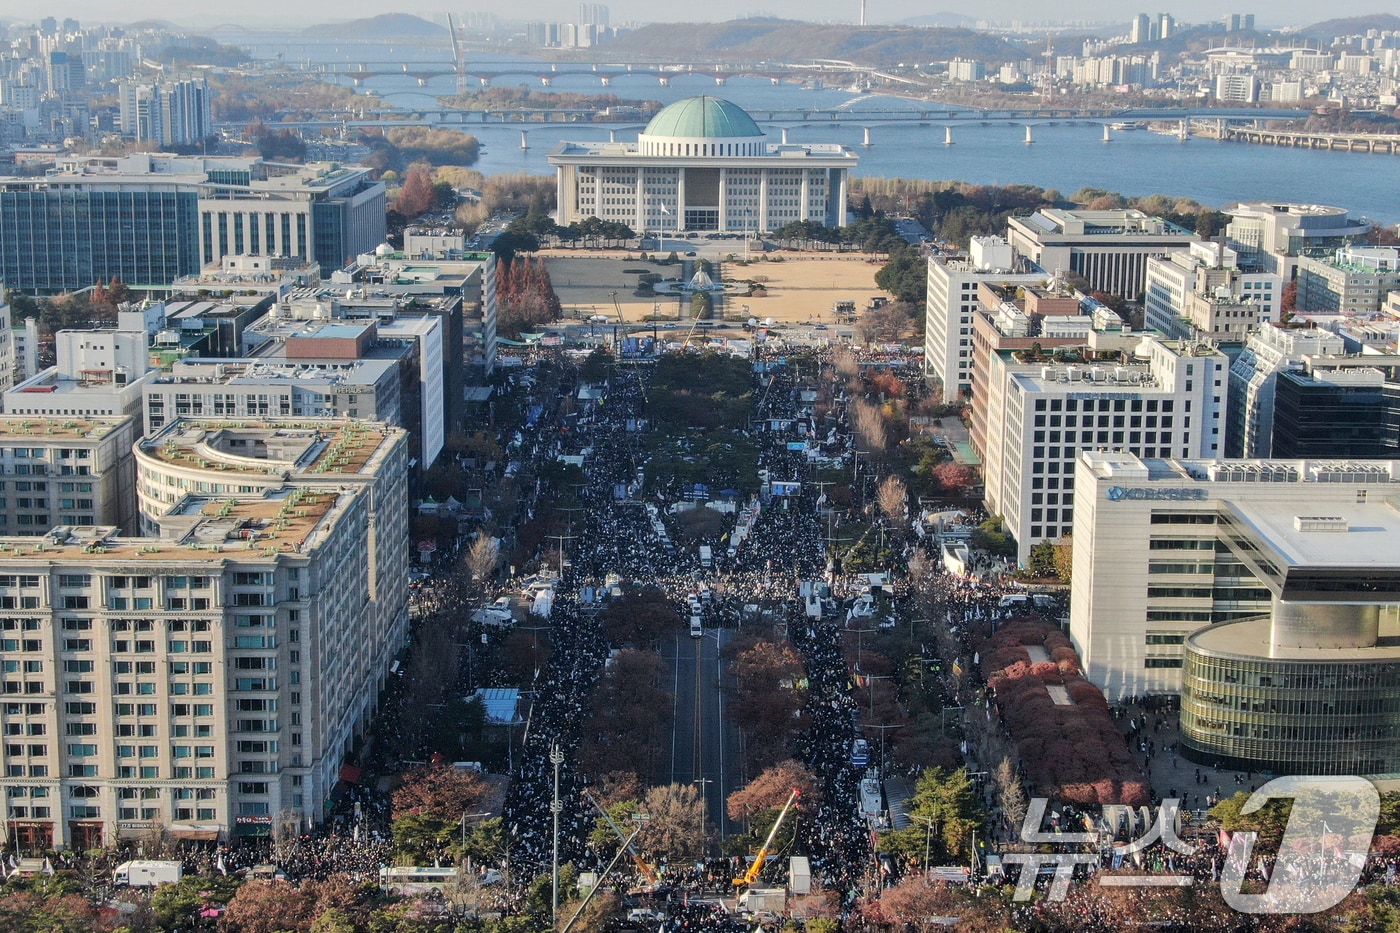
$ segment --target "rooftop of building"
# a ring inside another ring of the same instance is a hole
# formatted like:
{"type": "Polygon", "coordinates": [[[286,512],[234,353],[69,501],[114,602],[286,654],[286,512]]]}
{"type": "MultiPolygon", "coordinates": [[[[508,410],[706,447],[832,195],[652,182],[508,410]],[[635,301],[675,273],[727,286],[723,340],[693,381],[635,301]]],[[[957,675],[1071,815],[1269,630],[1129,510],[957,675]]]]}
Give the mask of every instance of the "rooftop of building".
{"type": "Polygon", "coordinates": [[[82,561],[101,557],[139,562],[167,562],[180,559],[209,560],[209,554],[223,553],[231,560],[270,557],[284,553],[304,553],[316,545],[318,527],[335,511],[343,493],[335,488],[278,487],[257,498],[225,499],[191,496],[179,501],[168,515],[161,517],[161,537],[122,537],[115,526],[58,526],[41,536],[0,538],[0,566],[13,558],[50,562],[67,560],[82,561]]]}
{"type": "Polygon", "coordinates": [[[399,431],[377,422],[329,420],[310,421],[290,419],[232,420],[178,419],[139,443],[143,454],[174,466],[187,466],[235,475],[350,475],[364,472],[380,449],[399,431]]]}
{"type": "Polygon", "coordinates": [[[175,361],[169,373],[150,373],[152,385],[206,384],[243,385],[295,383],[308,386],[375,385],[397,364],[391,360],[355,359],[351,360],[299,361],[245,357],[231,359],[209,358],[194,358],[175,361]]]}
{"type": "Polygon", "coordinates": [[[1212,656],[1245,659],[1266,658],[1281,661],[1308,661],[1320,663],[1390,663],[1400,658],[1400,626],[1393,617],[1382,613],[1378,643],[1373,647],[1292,647],[1271,644],[1272,618],[1265,615],[1210,625],[1188,636],[1187,642],[1190,647],[1212,656]]]}
{"type": "Polygon", "coordinates": [[[1239,521],[1252,531],[1258,542],[1266,547],[1288,567],[1327,569],[1349,568],[1386,569],[1400,577],[1400,553],[1393,543],[1400,539],[1400,513],[1391,501],[1379,498],[1374,502],[1329,502],[1321,508],[1289,495],[1274,499],[1230,500],[1229,506],[1239,521]]]}
{"type": "Polygon", "coordinates": [[[29,438],[37,440],[98,440],[105,437],[131,419],[127,417],[91,417],[75,418],[71,417],[5,416],[0,418],[0,442],[11,440],[29,438]]]}
{"type": "Polygon", "coordinates": [[[764,136],[763,132],[747,112],[736,104],[725,99],[704,95],[676,101],[660,110],[649,122],[643,132],[645,136],[696,139],[754,138],[764,136]]]}
{"type": "Polygon", "coordinates": [[[1093,210],[1068,210],[1056,208],[1043,208],[1028,216],[1009,218],[1009,224],[1041,233],[1065,236],[1143,235],[1167,237],[1184,241],[1197,238],[1193,232],[1170,222],[1135,209],[1093,210]]]}
{"type": "Polygon", "coordinates": [[[1080,455],[1095,476],[1104,481],[1185,481],[1219,486],[1218,494],[1227,496],[1228,484],[1275,484],[1318,483],[1332,486],[1385,485],[1400,482],[1400,461],[1382,460],[1284,459],[1176,459],[1140,458],[1130,452],[1085,450],[1080,455]]]}

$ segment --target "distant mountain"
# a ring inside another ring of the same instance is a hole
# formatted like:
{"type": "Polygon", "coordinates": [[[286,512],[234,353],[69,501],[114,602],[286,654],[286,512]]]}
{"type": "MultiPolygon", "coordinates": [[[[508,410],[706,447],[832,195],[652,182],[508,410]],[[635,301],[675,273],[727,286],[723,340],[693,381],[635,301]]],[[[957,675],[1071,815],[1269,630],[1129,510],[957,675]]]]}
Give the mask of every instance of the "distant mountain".
{"type": "Polygon", "coordinates": [[[185,32],[184,28],[169,21],[157,19],[147,19],[128,24],[123,28],[128,32],[140,32],[145,31],[178,33],[185,32]]]}
{"type": "Polygon", "coordinates": [[[1386,30],[1400,30],[1400,17],[1393,14],[1374,14],[1366,16],[1332,19],[1303,28],[1293,35],[1323,41],[1329,41],[1336,36],[1365,34],[1369,29],[1386,30]]]}
{"type": "Polygon", "coordinates": [[[386,37],[439,37],[447,34],[446,28],[413,15],[400,13],[387,13],[370,18],[313,26],[303,30],[303,35],[332,38],[356,39],[363,38],[367,39],[386,37]]]}
{"type": "Polygon", "coordinates": [[[950,12],[940,12],[922,15],[907,18],[897,21],[896,25],[920,27],[939,27],[969,29],[975,27],[977,20],[972,17],[950,12]]]}
{"type": "Polygon", "coordinates": [[[803,61],[821,58],[848,61],[867,67],[888,67],[897,63],[941,61],[960,56],[995,63],[1024,59],[1024,51],[1000,38],[963,29],[827,24],[756,18],[714,23],[654,23],[618,37],[598,49],[599,54],[680,60],[721,59],[752,61],[803,61]]]}

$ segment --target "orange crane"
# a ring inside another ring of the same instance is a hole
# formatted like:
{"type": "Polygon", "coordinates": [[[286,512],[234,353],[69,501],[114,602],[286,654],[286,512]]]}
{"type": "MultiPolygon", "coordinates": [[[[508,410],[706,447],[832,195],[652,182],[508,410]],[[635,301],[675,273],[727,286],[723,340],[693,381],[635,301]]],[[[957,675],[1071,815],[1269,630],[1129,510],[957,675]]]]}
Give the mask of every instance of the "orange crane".
{"type": "Polygon", "coordinates": [[[752,885],[758,880],[763,866],[771,852],[772,846],[777,833],[793,805],[800,795],[800,790],[794,789],[789,796],[763,845],[742,877],[733,880],[734,886],[752,885]]]}

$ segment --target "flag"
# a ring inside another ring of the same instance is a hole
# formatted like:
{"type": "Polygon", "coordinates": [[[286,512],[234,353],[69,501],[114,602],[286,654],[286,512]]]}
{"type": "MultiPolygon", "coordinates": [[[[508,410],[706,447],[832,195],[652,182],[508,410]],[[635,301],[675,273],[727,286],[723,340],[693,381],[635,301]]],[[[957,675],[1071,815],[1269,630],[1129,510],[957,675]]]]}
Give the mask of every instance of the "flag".
{"type": "Polygon", "coordinates": [[[663,201],[660,205],[661,214],[666,215],[671,214],[666,205],[663,201]]]}
{"type": "Polygon", "coordinates": [[[952,665],[952,670],[955,676],[962,676],[963,671],[959,663],[955,661],[952,665]]]}
{"type": "Polygon", "coordinates": [[[1218,837],[1219,845],[1222,851],[1229,852],[1231,837],[1223,828],[1219,830],[1218,837]]]}
{"type": "Polygon", "coordinates": [[[49,858],[45,858],[43,869],[43,873],[47,875],[54,875],[54,868],[49,858]]]}
{"type": "Polygon", "coordinates": [[[226,876],[227,872],[223,853],[221,852],[219,855],[216,867],[222,875],[226,876]]]}

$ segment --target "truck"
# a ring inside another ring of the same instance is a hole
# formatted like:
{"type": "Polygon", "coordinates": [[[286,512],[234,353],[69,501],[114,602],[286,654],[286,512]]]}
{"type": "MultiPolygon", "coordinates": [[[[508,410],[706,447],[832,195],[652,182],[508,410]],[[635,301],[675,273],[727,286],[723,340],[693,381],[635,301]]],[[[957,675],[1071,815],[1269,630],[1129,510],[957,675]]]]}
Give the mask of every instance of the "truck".
{"type": "Polygon", "coordinates": [[[753,914],[761,912],[771,912],[775,914],[780,914],[785,910],[787,891],[783,888],[757,888],[751,887],[739,896],[738,903],[740,910],[753,914]]]}
{"type": "Polygon", "coordinates": [[[178,861],[148,860],[133,860],[119,864],[114,871],[113,882],[115,886],[152,887],[167,883],[177,883],[182,879],[183,873],[182,863],[178,861]]]}
{"type": "Polygon", "coordinates": [[[699,552],[700,563],[703,568],[710,568],[713,564],[712,548],[708,545],[701,545],[698,550],[699,552]]]}

